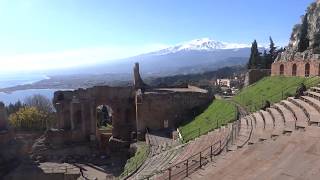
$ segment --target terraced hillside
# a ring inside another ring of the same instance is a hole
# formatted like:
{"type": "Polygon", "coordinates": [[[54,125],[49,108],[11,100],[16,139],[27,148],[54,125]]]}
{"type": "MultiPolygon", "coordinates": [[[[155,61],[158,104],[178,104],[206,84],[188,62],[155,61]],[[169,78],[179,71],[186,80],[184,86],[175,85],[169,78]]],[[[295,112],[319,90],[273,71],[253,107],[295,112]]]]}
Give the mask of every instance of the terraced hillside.
{"type": "Polygon", "coordinates": [[[191,121],[187,123],[180,126],[179,130],[183,138],[183,142],[187,142],[193,139],[209,132],[236,119],[236,108],[234,104],[225,100],[215,99],[212,103],[204,112],[191,121]]]}
{"type": "Polygon", "coordinates": [[[290,96],[294,95],[297,88],[302,82],[309,88],[316,85],[320,82],[320,77],[312,77],[308,78],[300,77],[294,77],[274,76],[271,77],[267,77],[261,80],[256,83],[241,90],[241,92],[236,95],[233,100],[245,107],[252,112],[254,112],[261,108],[266,100],[270,101],[271,103],[275,103],[290,96]]]}
{"type": "Polygon", "coordinates": [[[275,179],[318,179],[320,174],[320,148],[319,144],[320,138],[320,85],[309,88],[305,95],[297,99],[291,97],[274,104],[265,111],[261,110],[253,113],[254,118],[246,127],[246,123],[241,126],[240,137],[242,133],[247,134],[248,129],[253,128],[248,142],[241,148],[239,146],[234,148],[232,152],[225,153],[223,158],[217,159],[214,164],[209,165],[206,167],[190,176],[191,179],[275,179]]]}

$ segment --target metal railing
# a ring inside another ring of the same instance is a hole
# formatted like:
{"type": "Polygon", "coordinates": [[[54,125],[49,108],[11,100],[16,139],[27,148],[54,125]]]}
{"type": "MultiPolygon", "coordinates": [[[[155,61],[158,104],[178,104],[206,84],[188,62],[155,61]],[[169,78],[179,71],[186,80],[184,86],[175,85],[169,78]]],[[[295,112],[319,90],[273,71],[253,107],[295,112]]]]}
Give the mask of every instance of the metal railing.
{"type": "Polygon", "coordinates": [[[161,176],[161,179],[169,179],[167,180],[176,179],[181,179],[188,176],[195,171],[211,161],[222,152],[225,150],[228,151],[228,146],[233,145],[239,133],[240,129],[240,122],[241,121],[237,120],[232,123],[227,125],[227,128],[229,128],[229,132],[226,136],[207,147],[196,153],[189,156],[187,159],[174,164],[165,169],[160,171],[156,174],[151,175],[145,179],[148,179],[156,175],[161,176]]]}
{"type": "MultiPolygon", "coordinates": [[[[223,116],[228,116],[234,114],[235,114],[233,119],[232,119],[228,122],[223,123],[219,121],[219,120],[217,117],[216,124],[216,125],[209,129],[207,128],[197,128],[193,130],[183,134],[182,137],[184,139],[179,140],[183,142],[184,142],[185,139],[189,139],[189,137],[194,137],[196,138],[201,136],[202,135],[212,131],[219,128],[220,127],[226,125],[228,123],[235,121],[239,118],[239,111],[237,107],[235,105],[236,111],[225,115],[223,116]]],[[[210,126],[209,122],[207,127],[210,126]]],[[[219,117],[219,116],[220,115],[216,116],[219,117]]],[[[191,138],[190,140],[192,140],[191,138]]]]}

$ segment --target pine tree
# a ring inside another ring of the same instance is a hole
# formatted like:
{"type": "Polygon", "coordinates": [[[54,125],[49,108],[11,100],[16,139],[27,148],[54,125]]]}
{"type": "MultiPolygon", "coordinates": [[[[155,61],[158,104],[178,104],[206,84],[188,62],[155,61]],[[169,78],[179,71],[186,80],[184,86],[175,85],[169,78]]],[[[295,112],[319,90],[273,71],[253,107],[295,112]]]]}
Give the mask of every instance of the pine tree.
{"type": "Polygon", "coordinates": [[[298,51],[301,52],[306,51],[309,46],[308,29],[308,14],[306,13],[303,19],[302,25],[301,25],[300,29],[300,33],[298,47],[298,51]]]}
{"type": "Polygon", "coordinates": [[[261,64],[260,59],[260,54],[258,50],[258,45],[256,40],[254,40],[254,42],[252,44],[251,48],[251,52],[248,64],[248,69],[252,69],[259,68],[259,64],[261,64]]]}
{"type": "Polygon", "coordinates": [[[260,65],[261,69],[268,69],[269,61],[270,63],[270,55],[266,52],[268,51],[264,50],[263,55],[261,58],[261,67],[260,65]]]}
{"type": "Polygon", "coordinates": [[[271,36],[269,38],[270,43],[269,48],[269,54],[266,55],[266,66],[265,68],[269,69],[271,68],[271,64],[273,63],[276,58],[278,54],[277,52],[277,48],[276,48],[273,40],[271,36]]]}

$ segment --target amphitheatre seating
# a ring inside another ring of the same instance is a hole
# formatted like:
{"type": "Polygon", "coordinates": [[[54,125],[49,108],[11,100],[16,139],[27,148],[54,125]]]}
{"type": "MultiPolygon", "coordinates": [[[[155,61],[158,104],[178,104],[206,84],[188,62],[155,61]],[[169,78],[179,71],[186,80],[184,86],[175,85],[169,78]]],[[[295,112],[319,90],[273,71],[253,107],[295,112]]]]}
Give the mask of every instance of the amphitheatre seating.
{"type": "Polygon", "coordinates": [[[308,96],[301,96],[300,98],[304,101],[308,103],[314,107],[319,113],[320,111],[320,101],[312,97],[308,96]]]}
{"type": "Polygon", "coordinates": [[[148,143],[150,144],[151,150],[151,155],[159,154],[160,153],[176,146],[180,144],[178,143],[180,142],[172,140],[171,138],[166,137],[163,135],[159,135],[159,133],[148,133],[150,134],[146,134],[146,139],[148,139],[148,143]]]}
{"type": "MultiPolygon", "coordinates": [[[[160,173],[168,168],[186,160],[191,158],[189,157],[200,152],[204,153],[205,156],[210,151],[204,151],[212,144],[216,144],[218,149],[218,145],[219,140],[224,140],[228,135],[230,131],[230,125],[226,125],[207,134],[203,135],[188,143],[184,145],[178,146],[169,150],[162,152],[158,154],[154,154],[153,157],[148,158],[138,171],[132,178],[135,179],[142,179],[147,178],[155,174],[160,173]]],[[[178,165],[175,170],[179,171],[180,168],[184,169],[178,165]]],[[[195,159],[191,159],[192,162],[197,160],[196,156],[195,159]]]]}
{"type": "Polygon", "coordinates": [[[285,124],[284,133],[291,132],[295,129],[295,121],[296,121],[294,116],[291,111],[290,111],[285,107],[283,105],[276,103],[278,104],[274,104],[273,107],[279,111],[284,120],[285,124]]]}
{"type": "Polygon", "coordinates": [[[304,128],[308,126],[308,124],[309,118],[308,118],[300,107],[287,100],[282,100],[281,103],[282,104],[286,107],[295,115],[296,121],[296,128],[304,128]]]}
{"type": "Polygon", "coordinates": [[[247,116],[240,119],[240,130],[235,143],[238,148],[240,148],[247,143],[250,137],[250,136],[252,129],[252,123],[253,123],[249,116],[247,116]]]}
{"type": "Polygon", "coordinates": [[[261,113],[255,112],[257,113],[253,113],[253,117],[255,121],[254,122],[256,123],[254,123],[252,135],[248,143],[251,144],[253,144],[266,139],[265,133],[264,132],[264,128],[265,126],[264,121],[261,115],[259,114],[261,113]]]}
{"type": "Polygon", "coordinates": [[[274,130],[274,121],[272,117],[268,111],[260,110],[260,115],[262,115],[262,119],[263,117],[265,124],[265,126],[264,133],[267,140],[269,138],[274,135],[272,134],[274,130]]]}
{"type": "Polygon", "coordinates": [[[311,91],[308,91],[305,93],[309,96],[318,100],[320,100],[320,93],[311,91]]]}
{"type": "MultiPolygon", "coordinates": [[[[305,95],[300,97],[300,99],[289,98],[278,103],[273,104],[272,107],[266,109],[266,111],[262,110],[243,117],[239,121],[240,127],[237,138],[232,147],[227,150],[240,149],[229,154],[235,158],[235,162],[240,161],[256,161],[256,159],[267,159],[277,154],[273,147],[268,146],[269,142],[274,142],[278,143],[277,147],[279,151],[284,148],[290,138],[298,133],[306,133],[293,131],[297,128],[310,129],[309,122],[312,123],[320,124],[320,88],[312,88],[311,91],[307,91],[305,95]],[[255,153],[251,153],[248,157],[242,153],[252,152],[251,148],[256,148],[265,147],[261,151],[261,155],[256,156],[255,153]],[[267,141],[264,143],[256,143],[267,140],[274,137],[278,137],[276,141],[267,141]],[[290,131],[291,136],[279,136],[290,131]],[[256,144],[256,146],[244,146],[247,144],[256,144]]],[[[151,178],[162,179],[168,176],[169,171],[167,170],[170,166],[172,175],[182,172],[172,179],[180,179],[185,173],[186,163],[188,159],[190,171],[194,171],[199,165],[200,157],[204,157],[202,163],[208,162],[208,155],[211,149],[206,149],[220,140],[225,140],[231,131],[230,125],[227,125],[201,136],[186,144],[172,148],[168,143],[167,146],[172,149],[161,152],[157,152],[143,164],[134,177],[136,179],[148,178],[153,175],[158,174],[151,178]],[[201,156],[198,155],[201,151],[201,156]]],[[[208,172],[213,175],[213,172],[220,172],[219,170],[224,168],[228,169],[228,166],[219,165],[218,169],[208,172]]],[[[245,171],[240,164],[238,167],[234,167],[241,175],[241,171],[245,171]]],[[[151,144],[159,144],[157,139],[151,139],[151,144]]],[[[288,155],[292,149],[282,153],[288,155]]],[[[229,175],[225,174],[227,176],[221,178],[228,179],[229,175]]],[[[225,160],[229,165],[233,163],[225,160]]],[[[226,158],[217,158],[218,161],[226,158]]],[[[212,179],[213,176],[210,176],[206,179],[212,179]]],[[[282,154],[280,158],[286,158],[282,154]]]]}
{"type": "Polygon", "coordinates": [[[267,108],[267,110],[270,114],[273,119],[274,123],[274,129],[272,133],[272,136],[278,136],[284,133],[285,126],[285,122],[283,118],[278,110],[274,108],[267,108]]]}
{"type": "Polygon", "coordinates": [[[309,89],[316,92],[320,92],[320,87],[312,87],[309,89]]]}
{"type": "Polygon", "coordinates": [[[300,99],[289,98],[287,99],[298,106],[300,106],[304,111],[304,112],[309,119],[309,123],[312,124],[318,124],[320,121],[320,115],[318,111],[313,106],[306,102],[300,99]]]}
{"type": "Polygon", "coordinates": [[[320,164],[319,160],[320,156],[319,148],[320,132],[317,127],[307,127],[305,132],[294,132],[289,136],[281,136],[275,141],[269,141],[237,151],[228,154],[223,158],[219,159],[215,162],[215,166],[208,166],[201,171],[201,173],[195,173],[190,176],[190,179],[219,179],[224,180],[237,179],[241,180],[264,179],[318,179],[320,175],[319,168],[320,164]]]}

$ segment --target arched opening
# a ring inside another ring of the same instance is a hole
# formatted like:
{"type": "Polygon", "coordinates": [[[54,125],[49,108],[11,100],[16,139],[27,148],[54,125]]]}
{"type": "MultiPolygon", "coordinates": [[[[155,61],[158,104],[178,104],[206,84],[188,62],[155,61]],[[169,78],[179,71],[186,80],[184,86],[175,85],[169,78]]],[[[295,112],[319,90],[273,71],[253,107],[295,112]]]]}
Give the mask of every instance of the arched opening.
{"type": "Polygon", "coordinates": [[[310,65],[311,64],[307,63],[305,65],[305,77],[309,77],[310,75],[310,65]]]}
{"type": "Polygon", "coordinates": [[[284,75],[284,65],[282,63],[280,66],[280,75],[284,75]]]}
{"type": "Polygon", "coordinates": [[[112,117],[113,111],[111,107],[107,105],[103,104],[98,106],[97,107],[97,112],[96,116],[97,120],[97,127],[100,129],[112,129],[112,117]]]}
{"type": "Polygon", "coordinates": [[[297,74],[297,65],[295,64],[293,64],[292,69],[292,76],[296,76],[297,74]]]}

